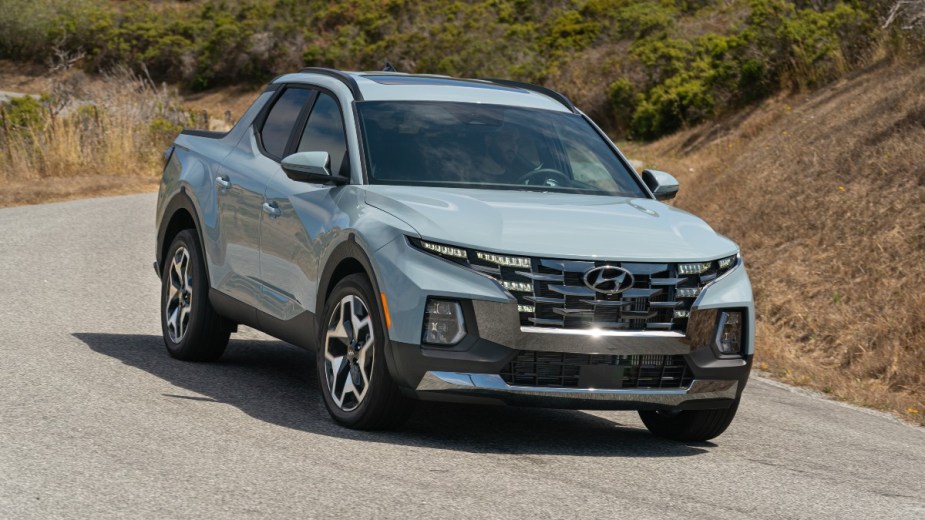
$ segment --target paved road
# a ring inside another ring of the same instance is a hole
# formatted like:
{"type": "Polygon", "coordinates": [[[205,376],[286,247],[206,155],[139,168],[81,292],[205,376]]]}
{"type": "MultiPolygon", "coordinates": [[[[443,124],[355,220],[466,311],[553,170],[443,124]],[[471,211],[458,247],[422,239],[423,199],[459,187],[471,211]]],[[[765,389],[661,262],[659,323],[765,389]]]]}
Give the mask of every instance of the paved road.
{"type": "Polygon", "coordinates": [[[633,413],[597,413],[455,406],[422,405],[406,428],[394,433],[359,433],[333,426],[322,406],[309,354],[249,331],[235,338],[221,363],[191,364],[168,359],[159,335],[156,281],[152,269],[154,195],[139,195],[0,210],[0,518],[244,517],[555,518],[925,518],[925,432],[879,414],[832,403],[757,378],[748,386],[738,417],[726,434],[712,443],[679,444],[651,438],[633,413]]]}

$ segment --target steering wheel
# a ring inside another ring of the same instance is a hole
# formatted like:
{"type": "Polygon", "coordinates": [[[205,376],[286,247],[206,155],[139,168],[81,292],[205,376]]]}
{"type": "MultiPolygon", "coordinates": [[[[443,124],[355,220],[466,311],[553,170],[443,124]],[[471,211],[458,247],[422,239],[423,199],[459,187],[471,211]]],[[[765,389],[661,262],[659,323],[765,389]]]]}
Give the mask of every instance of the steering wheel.
{"type": "Polygon", "coordinates": [[[552,168],[540,168],[529,172],[519,177],[516,182],[518,184],[545,186],[555,187],[571,185],[571,179],[562,172],[552,168]],[[541,182],[532,182],[538,180],[541,182]]]}

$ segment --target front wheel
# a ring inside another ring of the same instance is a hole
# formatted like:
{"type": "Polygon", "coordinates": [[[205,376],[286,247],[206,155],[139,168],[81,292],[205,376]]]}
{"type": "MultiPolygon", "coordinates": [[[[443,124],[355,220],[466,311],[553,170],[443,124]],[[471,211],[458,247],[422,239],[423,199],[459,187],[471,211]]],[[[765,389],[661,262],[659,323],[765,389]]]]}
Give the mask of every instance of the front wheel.
{"type": "Polygon", "coordinates": [[[208,295],[208,284],[204,259],[197,235],[193,230],[187,229],[178,233],[170,245],[162,271],[161,318],[163,337],[168,352],[174,358],[190,361],[212,361],[221,357],[227,345],[233,325],[217,314],[212,307],[208,295]]]}
{"type": "Polygon", "coordinates": [[[390,375],[385,363],[385,350],[388,340],[375,294],[367,278],[361,275],[349,275],[337,284],[328,299],[324,313],[324,326],[320,331],[320,343],[317,355],[319,382],[326,407],[333,418],[342,425],[356,429],[371,430],[397,427],[409,416],[414,403],[403,396],[390,375]]]}
{"type": "Polygon", "coordinates": [[[704,441],[712,439],[722,434],[731,423],[736,413],[740,400],[739,396],[728,409],[665,411],[639,411],[640,418],[651,433],[657,436],[673,440],[684,441],[704,441]]]}

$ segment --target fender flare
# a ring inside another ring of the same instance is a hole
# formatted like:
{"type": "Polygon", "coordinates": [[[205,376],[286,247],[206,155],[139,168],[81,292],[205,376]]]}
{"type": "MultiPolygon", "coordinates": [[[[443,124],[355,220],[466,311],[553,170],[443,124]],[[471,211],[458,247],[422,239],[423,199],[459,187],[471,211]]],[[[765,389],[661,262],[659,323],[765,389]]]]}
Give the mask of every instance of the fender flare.
{"type": "MultiPolygon", "coordinates": [[[[350,233],[347,239],[336,246],[326,261],[317,288],[316,303],[317,329],[319,333],[324,330],[324,309],[332,278],[338,266],[345,260],[353,260],[359,263],[363,269],[373,288],[375,298],[379,298],[382,293],[378,283],[376,275],[369,257],[364,249],[357,241],[354,233],[350,233]]],[[[394,377],[397,373],[397,365],[391,348],[386,348],[384,353],[388,370],[394,377]]],[[[377,301],[375,307],[379,309],[380,319],[388,337],[388,330],[381,301],[377,301]]],[[[390,340],[387,344],[391,346],[390,340]]]]}
{"type": "MultiPolygon", "coordinates": [[[[206,249],[203,243],[203,236],[200,222],[201,218],[197,207],[190,196],[186,192],[186,188],[184,185],[170,200],[165,207],[157,233],[156,256],[157,261],[156,268],[158,276],[162,276],[163,266],[165,260],[166,248],[170,245],[165,243],[166,233],[170,223],[178,211],[182,209],[186,211],[191,215],[201,247],[204,257],[207,255],[206,249]]],[[[206,265],[206,273],[208,281],[211,288],[211,281],[209,272],[207,258],[202,258],[206,265]]]]}

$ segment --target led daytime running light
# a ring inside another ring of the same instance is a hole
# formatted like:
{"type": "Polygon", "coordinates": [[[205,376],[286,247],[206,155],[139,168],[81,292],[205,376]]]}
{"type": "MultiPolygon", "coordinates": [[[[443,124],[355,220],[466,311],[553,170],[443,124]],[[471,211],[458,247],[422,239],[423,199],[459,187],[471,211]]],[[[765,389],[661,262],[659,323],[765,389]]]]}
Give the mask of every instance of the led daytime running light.
{"type": "Polygon", "coordinates": [[[520,268],[530,268],[531,266],[530,258],[505,256],[481,252],[476,252],[477,258],[481,260],[499,265],[520,268]]]}
{"type": "Polygon", "coordinates": [[[534,313],[535,311],[535,307],[531,305],[518,305],[518,312],[523,313],[534,313]]]}
{"type": "Polygon", "coordinates": [[[468,255],[464,249],[422,241],[421,240],[421,245],[423,248],[438,254],[460,258],[467,258],[468,255]]]}
{"type": "Polygon", "coordinates": [[[528,283],[511,281],[501,281],[502,286],[507,289],[511,291],[524,292],[533,292],[533,288],[532,284],[528,283]]]}

